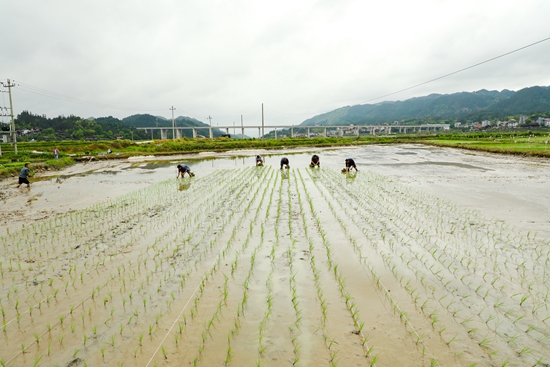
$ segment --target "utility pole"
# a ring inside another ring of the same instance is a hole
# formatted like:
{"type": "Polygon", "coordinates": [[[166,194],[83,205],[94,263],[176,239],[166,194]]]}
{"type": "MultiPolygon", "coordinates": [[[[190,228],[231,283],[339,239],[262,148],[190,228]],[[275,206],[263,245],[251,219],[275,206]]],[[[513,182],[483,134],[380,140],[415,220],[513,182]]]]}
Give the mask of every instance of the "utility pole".
{"type": "Polygon", "coordinates": [[[175,140],[175,127],[174,116],[174,112],[175,108],[173,106],[169,109],[172,111],[172,124],[173,136],[173,140],[175,140]]]}
{"type": "Polygon", "coordinates": [[[7,84],[3,83],[5,82],[0,82],[3,86],[8,88],[10,107],[10,113],[11,121],[10,130],[10,134],[14,148],[14,154],[17,155],[18,153],[17,148],[16,135],[14,119],[13,108],[12,98],[11,91],[11,87],[15,86],[15,84],[11,83],[9,79],[7,79],[7,84]]]}
{"type": "Polygon", "coordinates": [[[213,136],[212,125],[211,120],[212,122],[212,117],[209,115],[207,119],[210,121],[210,137],[212,140],[213,136]]]}
{"type": "Polygon", "coordinates": [[[264,127],[264,106],[262,102],[262,142],[264,139],[264,134],[265,136],[264,127]]]}
{"type": "Polygon", "coordinates": [[[244,138],[244,128],[243,119],[243,115],[241,115],[241,140],[245,139],[244,138]]]}

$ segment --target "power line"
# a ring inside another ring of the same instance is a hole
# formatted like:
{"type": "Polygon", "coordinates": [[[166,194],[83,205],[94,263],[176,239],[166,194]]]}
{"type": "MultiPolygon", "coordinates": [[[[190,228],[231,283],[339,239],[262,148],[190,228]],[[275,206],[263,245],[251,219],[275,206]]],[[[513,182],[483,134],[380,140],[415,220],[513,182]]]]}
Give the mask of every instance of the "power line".
{"type": "Polygon", "coordinates": [[[390,93],[374,98],[368,100],[360,103],[360,104],[365,103],[403,92],[438,80],[448,77],[484,64],[495,60],[514,53],[519,51],[533,46],[540,43],[550,40],[550,36],[546,38],[538,41],[511,51],[505,53],[500,55],[472,65],[450,73],[444,75],[409,87],[390,93]]]}
{"type": "MultiPolygon", "coordinates": [[[[505,53],[491,58],[486,60],[452,72],[429,80],[406,88],[401,89],[397,91],[386,94],[358,103],[359,104],[365,104],[369,102],[390,96],[425,85],[430,83],[459,73],[493,61],[503,57],[525,49],[549,40],[550,40],[550,37],[548,37],[543,39],[527,45],[505,53]]],[[[307,113],[302,113],[298,114],[288,113],[277,111],[271,111],[276,112],[281,114],[294,115],[304,115],[307,113]]],[[[317,115],[325,113],[330,112],[330,111],[323,112],[317,113],[317,115]]]]}

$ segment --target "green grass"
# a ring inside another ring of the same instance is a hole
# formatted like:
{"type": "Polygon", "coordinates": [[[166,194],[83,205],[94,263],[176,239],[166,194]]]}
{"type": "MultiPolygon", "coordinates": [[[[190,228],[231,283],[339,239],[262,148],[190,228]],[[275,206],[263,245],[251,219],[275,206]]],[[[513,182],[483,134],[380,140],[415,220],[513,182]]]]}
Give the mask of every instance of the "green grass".
{"type": "Polygon", "coordinates": [[[418,142],[433,145],[458,148],[498,153],[520,155],[546,157],[550,157],[550,137],[546,135],[540,136],[528,136],[502,137],[488,134],[487,138],[481,139],[477,137],[470,139],[446,139],[439,137],[436,139],[427,139],[418,142]]]}

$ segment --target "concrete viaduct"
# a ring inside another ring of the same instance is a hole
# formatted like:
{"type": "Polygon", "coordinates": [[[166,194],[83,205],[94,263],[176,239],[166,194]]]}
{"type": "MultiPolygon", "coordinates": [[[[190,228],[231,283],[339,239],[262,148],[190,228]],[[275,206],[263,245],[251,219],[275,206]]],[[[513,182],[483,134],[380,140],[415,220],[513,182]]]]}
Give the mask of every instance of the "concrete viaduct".
{"type": "Polygon", "coordinates": [[[152,135],[155,130],[160,131],[161,139],[165,141],[168,137],[168,132],[172,131],[172,138],[182,138],[183,134],[183,130],[192,130],[194,138],[198,137],[197,130],[209,130],[209,138],[213,138],[214,129],[225,130],[227,135],[230,135],[230,129],[236,130],[240,129],[242,138],[245,138],[244,129],[258,129],[258,136],[264,136],[265,129],[274,130],[276,140],[278,129],[289,129],[291,133],[291,137],[295,137],[295,130],[302,130],[307,129],[307,135],[309,138],[311,129],[323,130],[322,136],[327,136],[327,129],[337,130],[337,136],[358,136],[362,133],[372,135],[398,133],[405,133],[409,132],[414,133],[426,131],[448,130],[451,125],[445,124],[425,124],[421,125],[363,125],[359,126],[355,125],[341,126],[302,126],[290,125],[268,126],[242,126],[238,127],[232,126],[221,126],[211,127],[207,126],[201,127],[140,127],[135,129],[141,130],[150,131],[152,135]]]}

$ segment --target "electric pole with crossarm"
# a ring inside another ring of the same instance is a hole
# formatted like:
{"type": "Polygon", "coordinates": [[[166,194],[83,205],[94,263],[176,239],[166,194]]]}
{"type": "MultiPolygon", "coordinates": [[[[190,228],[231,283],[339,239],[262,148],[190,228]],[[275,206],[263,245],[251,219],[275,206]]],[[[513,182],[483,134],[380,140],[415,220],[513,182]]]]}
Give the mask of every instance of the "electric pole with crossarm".
{"type": "Polygon", "coordinates": [[[173,136],[173,140],[175,140],[175,127],[174,116],[174,112],[175,108],[173,106],[169,109],[172,111],[172,128],[173,136]]]}
{"type": "Polygon", "coordinates": [[[14,82],[13,84],[8,78],[7,83],[1,82],[0,83],[3,86],[8,88],[9,99],[10,105],[10,115],[11,119],[10,132],[11,139],[14,147],[14,154],[18,155],[17,148],[16,135],[14,119],[13,108],[12,98],[11,91],[11,87],[15,86],[14,82]]]}

